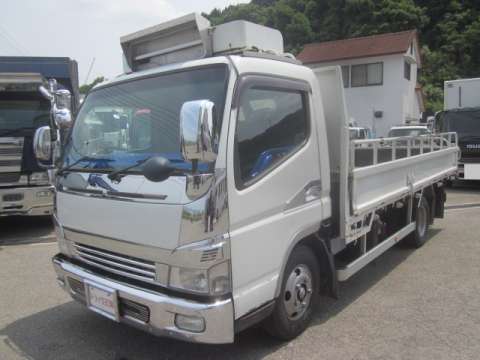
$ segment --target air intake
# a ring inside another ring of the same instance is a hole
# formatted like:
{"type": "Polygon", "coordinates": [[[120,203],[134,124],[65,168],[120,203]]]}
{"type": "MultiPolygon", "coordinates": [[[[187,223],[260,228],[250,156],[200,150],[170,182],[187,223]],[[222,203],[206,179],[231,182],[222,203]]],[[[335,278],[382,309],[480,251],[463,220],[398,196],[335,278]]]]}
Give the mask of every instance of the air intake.
{"type": "Polygon", "coordinates": [[[216,259],[219,249],[220,248],[215,248],[211,249],[203,251],[200,261],[202,262],[206,262],[213,261],[216,259]]]}

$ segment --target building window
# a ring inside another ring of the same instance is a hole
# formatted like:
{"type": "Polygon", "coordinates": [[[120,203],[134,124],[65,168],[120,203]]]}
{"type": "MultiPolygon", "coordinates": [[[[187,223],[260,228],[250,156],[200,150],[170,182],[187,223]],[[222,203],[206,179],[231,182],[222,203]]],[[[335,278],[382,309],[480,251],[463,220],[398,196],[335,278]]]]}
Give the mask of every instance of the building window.
{"type": "Polygon", "coordinates": [[[411,64],[406,61],[404,63],[404,75],[405,79],[410,80],[411,78],[411,64]]]}
{"type": "Polygon", "coordinates": [[[281,162],[299,149],[306,141],[309,131],[306,103],[306,95],[303,91],[284,90],[252,87],[246,90],[241,96],[239,111],[237,122],[236,139],[237,155],[235,160],[236,176],[240,182],[242,187],[248,186],[273,169],[281,162]]]}
{"type": "Polygon", "coordinates": [[[379,62],[381,63],[376,63],[356,65],[352,65],[351,70],[351,86],[354,87],[368,86],[377,85],[383,85],[383,63],[379,62]]]}
{"type": "Polygon", "coordinates": [[[343,80],[344,88],[348,88],[350,85],[350,67],[349,65],[345,65],[341,67],[342,72],[342,76],[343,80]]]}

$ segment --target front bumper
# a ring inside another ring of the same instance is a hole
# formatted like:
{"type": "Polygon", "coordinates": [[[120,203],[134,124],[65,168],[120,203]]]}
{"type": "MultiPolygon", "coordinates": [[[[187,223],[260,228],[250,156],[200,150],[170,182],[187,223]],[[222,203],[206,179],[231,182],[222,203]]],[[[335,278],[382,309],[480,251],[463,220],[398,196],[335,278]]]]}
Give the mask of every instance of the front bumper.
{"type": "Polygon", "coordinates": [[[19,215],[33,216],[48,215],[53,214],[54,187],[49,185],[47,186],[24,187],[8,188],[0,188],[0,216],[19,215]]]}
{"type": "Polygon", "coordinates": [[[84,282],[89,281],[116,291],[118,295],[119,313],[119,321],[160,336],[164,336],[192,342],[217,344],[234,342],[234,315],[233,302],[230,298],[209,303],[202,303],[190,300],[170,296],[124,283],[117,282],[106,278],[71,262],[61,255],[57,255],[52,259],[60,286],[76,300],[85,304],[84,282]],[[176,314],[188,316],[202,317],[205,322],[205,329],[201,334],[180,329],[175,325],[175,318],[176,314]],[[131,316],[132,312],[122,310],[122,306],[127,306],[131,309],[135,307],[140,310],[135,310],[142,316],[131,316]]]}

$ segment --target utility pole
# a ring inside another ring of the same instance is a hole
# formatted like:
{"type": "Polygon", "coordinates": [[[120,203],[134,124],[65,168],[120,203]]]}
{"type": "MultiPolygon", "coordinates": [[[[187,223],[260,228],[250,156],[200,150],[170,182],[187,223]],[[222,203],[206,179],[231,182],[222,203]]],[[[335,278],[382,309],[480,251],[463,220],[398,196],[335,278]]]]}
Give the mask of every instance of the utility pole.
{"type": "Polygon", "coordinates": [[[93,68],[93,66],[95,62],[95,58],[94,56],[91,62],[90,66],[85,79],[84,84],[87,84],[88,79],[93,68]]]}

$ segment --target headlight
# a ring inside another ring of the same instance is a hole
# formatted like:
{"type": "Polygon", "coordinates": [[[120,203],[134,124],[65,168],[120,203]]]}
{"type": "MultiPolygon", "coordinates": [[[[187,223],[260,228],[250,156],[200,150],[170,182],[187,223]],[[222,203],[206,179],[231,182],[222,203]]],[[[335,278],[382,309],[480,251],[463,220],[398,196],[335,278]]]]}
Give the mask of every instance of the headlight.
{"type": "Polygon", "coordinates": [[[49,180],[47,172],[35,172],[30,175],[30,182],[34,184],[48,184],[49,180]]]}
{"type": "Polygon", "coordinates": [[[230,269],[229,262],[227,261],[216,265],[207,270],[189,269],[185,268],[173,267],[171,268],[169,286],[172,288],[182,289],[190,292],[202,294],[208,294],[217,296],[225,294],[231,291],[230,274],[230,269]]]}
{"type": "Polygon", "coordinates": [[[169,283],[170,287],[181,289],[197,293],[203,293],[207,294],[209,290],[208,277],[207,271],[205,270],[188,269],[184,268],[172,267],[170,274],[170,281],[169,283]]]}
{"type": "Polygon", "coordinates": [[[230,280],[230,269],[229,262],[227,261],[214,266],[209,270],[209,281],[210,293],[213,295],[222,295],[227,293],[231,291],[230,280]]]}

